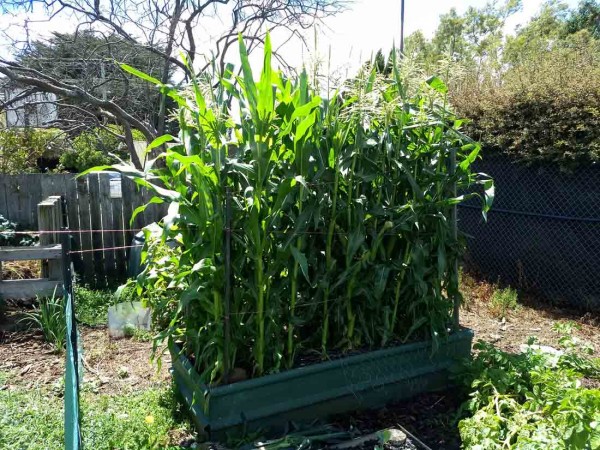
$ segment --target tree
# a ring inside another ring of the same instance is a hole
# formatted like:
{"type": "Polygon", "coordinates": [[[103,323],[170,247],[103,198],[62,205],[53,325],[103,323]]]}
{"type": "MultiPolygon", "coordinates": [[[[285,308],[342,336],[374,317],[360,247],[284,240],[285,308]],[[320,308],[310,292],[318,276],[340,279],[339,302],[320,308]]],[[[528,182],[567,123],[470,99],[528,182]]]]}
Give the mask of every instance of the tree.
{"type": "Polygon", "coordinates": [[[429,67],[435,63],[437,59],[437,55],[434,55],[434,50],[433,45],[424,35],[419,29],[408,36],[405,41],[404,54],[410,59],[418,61],[425,65],[425,67],[429,67]]]}
{"type": "Polygon", "coordinates": [[[540,56],[543,57],[556,45],[560,43],[565,34],[565,22],[568,16],[568,9],[566,5],[557,1],[550,1],[543,5],[539,13],[534,16],[525,26],[518,30],[515,36],[511,36],[507,37],[503,53],[504,62],[514,66],[523,61],[527,61],[540,56]]]}
{"type": "Polygon", "coordinates": [[[566,23],[566,28],[568,32],[572,34],[585,29],[589,31],[593,37],[600,40],[600,3],[596,0],[582,0],[577,9],[571,14],[566,23]]]}
{"type": "MultiPolygon", "coordinates": [[[[345,6],[345,0],[156,0],[152,2],[141,2],[133,0],[6,0],[2,2],[7,11],[23,10],[44,7],[49,22],[62,14],[70,14],[78,20],[78,29],[87,29],[110,36],[117,36],[137,47],[142,48],[160,58],[162,66],[157,77],[161,83],[167,83],[176,69],[184,81],[191,75],[190,71],[205,73],[214,63],[216,70],[224,70],[227,52],[235,43],[239,34],[245,37],[250,52],[262,44],[267,30],[285,32],[287,39],[303,36],[298,30],[306,29],[322,18],[339,12],[345,6]],[[207,48],[200,39],[217,16],[224,24],[207,48]],[[179,56],[181,50],[189,55],[190,67],[183,63],[179,56]]],[[[168,108],[166,95],[160,95],[156,124],[137,114],[126,105],[121,105],[109,97],[105,99],[95,93],[45,72],[6,58],[0,58],[0,74],[15,82],[35,90],[49,92],[74,104],[85,104],[97,109],[98,113],[123,127],[123,139],[127,144],[134,164],[140,168],[133,143],[132,129],[138,129],[148,142],[163,134],[166,128],[168,108]]],[[[275,48],[274,56],[284,65],[284,60],[275,48]]]]}
{"type": "MultiPolygon", "coordinates": [[[[71,34],[55,33],[46,41],[36,40],[16,57],[16,61],[26,67],[31,68],[57,79],[66,81],[104,100],[110,97],[113,102],[156,127],[158,119],[159,92],[150,84],[139,79],[129,77],[120,67],[118,63],[125,63],[153,76],[160,76],[162,59],[155,54],[114,34],[106,36],[89,30],[71,34]]],[[[64,100],[59,104],[58,118],[52,125],[73,133],[101,125],[102,117],[94,106],[86,103],[77,104],[64,100]]]]}

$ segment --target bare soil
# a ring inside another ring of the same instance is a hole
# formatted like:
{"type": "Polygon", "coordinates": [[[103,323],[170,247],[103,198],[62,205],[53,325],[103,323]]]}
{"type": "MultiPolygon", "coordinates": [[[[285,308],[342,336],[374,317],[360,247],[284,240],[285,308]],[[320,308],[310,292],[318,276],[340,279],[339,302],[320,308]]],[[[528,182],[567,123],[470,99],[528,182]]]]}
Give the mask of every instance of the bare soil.
{"type": "Polygon", "coordinates": [[[504,318],[498,316],[490,304],[490,299],[497,286],[465,275],[463,279],[463,293],[465,301],[460,313],[460,320],[462,325],[475,331],[475,341],[479,339],[490,342],[504,351],[515,352],[520,352],[520,345],[526,343],[530,336],[535,336],[542,345],[558,347],[558,341],[561,335],[552,329],[557,322],[573,322],[576,326],[574,333],[576,337],[593,346],[596,353],[600,353],[600,314],[587,313],[564,307],[549,304],[534,296],[525,294],[519,295],[519,305],[516,310],[508,312],[504,318]]]}
{"type": "MultiPolygon", "coordinates": [[[[168,382],[170,377],[168,370],[171,361],[168,353],[164,355],[160,370],[150,360],[153,343],[140,341],[133,338],[127,339],[110,339],[105,327],[91,328],[82,327],[79,331],[83,341],[84,388],[87,386],[95,392],[108,394],[130,392],[136,390],[143,390],[155,385],[168,382]]],[[[64,374],[64,353],[58,353],[45,343],[40,333],[20,330],[18,331],[0,331],[0,372],[9,372],[11,376],[4,388],[31,387],[42,385],[51,385],[61,381],[64,374]]]]}

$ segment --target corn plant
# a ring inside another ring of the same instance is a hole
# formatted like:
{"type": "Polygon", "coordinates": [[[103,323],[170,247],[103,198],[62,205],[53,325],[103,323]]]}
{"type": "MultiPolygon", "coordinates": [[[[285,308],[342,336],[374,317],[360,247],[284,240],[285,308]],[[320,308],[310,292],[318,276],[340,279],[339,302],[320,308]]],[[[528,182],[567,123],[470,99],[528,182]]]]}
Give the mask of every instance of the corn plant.
{"type": "Polygon", "coordinates": [[[263,68],[257,80],[253,74],[243,40],[239,40],[241,69],[237,77],[229,65],[223,73],[200,79],[193,78],[188,89],[179,92],[130,67],[122,68],[155,84],[178,104],[179,136],[160,136],[149,149],[172,143],[145,172],[123,165],[114,167],[155,193],[152,203],[169,202],[169,213],[160,224],[160,233],[148,233],[143,258],[147,268],[138,278],[138,289],[160,313],[162,330],[158,338],[179,341],[206,382],[220,383],[234,367],[256,376],[293,367],[299,354],[317,350],[325,359],[329,352],[360,348],[375,348],[418,338],[442,339],[451,330],[453,301],[458,294],[458,280],[452,269],[464,246],[452,233],[451,208],[466,197],[477,195],[472,187],[482,184],[482,212],[488,211],[494,191],[491,179],[471,172],[470,165],[478,157],[479,146],[461,133],[461,123],[445,105],[446,86],[436,76],[411,88],[396,60],[391,78],[367,69],[324,97],[315,91],[306,73],[292,77],[272,68],[270,37],[266,37],[263,68]],[[225,254],[224,240],[231,235],[230,254],[225,254]],[[165,250],[166,239],[177,242],[177,247],[165,250]]]}

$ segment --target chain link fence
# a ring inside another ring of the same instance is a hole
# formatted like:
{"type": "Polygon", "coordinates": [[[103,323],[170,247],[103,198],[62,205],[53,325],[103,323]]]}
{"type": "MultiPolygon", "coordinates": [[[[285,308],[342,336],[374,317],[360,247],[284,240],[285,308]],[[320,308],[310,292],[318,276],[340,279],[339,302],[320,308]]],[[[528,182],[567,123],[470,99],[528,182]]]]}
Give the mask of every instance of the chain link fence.
{"type": "Polygon", "coordinates": [[[600,311],[600,167],[596,165],[578,169],[572,173],[567,173],[552,165],[528,167],[501,155],[487,156],[476,164],[475,171],[486,173],[494,178],[496,186],[496,196],[486,224],[482,218],[480,208],[476,202],[470,201],[460,205],[458,212],[459,227],[467,236],[467,253],[465,261],[465,268],[476,272],[490,280],[508,284],[537,294],[549,302],[564,304],[589,311],[600,311]]]}

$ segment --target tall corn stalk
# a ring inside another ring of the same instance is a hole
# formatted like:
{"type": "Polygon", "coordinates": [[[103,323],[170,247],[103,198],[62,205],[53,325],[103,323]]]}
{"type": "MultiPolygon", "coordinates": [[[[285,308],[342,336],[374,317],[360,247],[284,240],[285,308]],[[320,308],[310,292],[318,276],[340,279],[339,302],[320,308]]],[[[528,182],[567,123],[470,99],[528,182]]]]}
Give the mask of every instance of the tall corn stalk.
{"type": "Polygon", "coordinates": [[[156,194],[151,202],[170,202],[169,214],[161,223],[163,241],[175,240],[177,256],[162,257],[151,238],[144,255],[149,264],[138,280],[139,289],[162,317],[160,338],[180,341],[207,382],[221,382],[226,368],[240,368],[255,376],[293,367],[299,352],[314,350],[326,355],[331,349],[372,348],[417,338],[443,339],[452,323],[452,296],[457,287],[451,269],[463,250],[460,240],[453,233],[450,222],[452,207],[467,197],[481,196],[485,215],[493,196],[493,184],[487,177],[470,172],[480,147],[460,132],[460,123],[443,103],[447,87],[436,77],[417,84],[394,58],[391,77],[366,68],[357,79],[349,80],[324,102],[315,92],[306,73],[291,78],[271,67],[271,42],[267,36],[260,79],[255,80],[244,43],[240,37],[241,76],[235,77],[231,68],[204,80],[192,79],[189,89],[181,93],[129,67],[124,68],[154,83],[178,103],[180,135],[160,137],[150,148],[173,142],[159,157],[165,165],[141,172],[125,166],[116,167],[156,194]],[[231,308],[230,335],[225,340],[223,295],[225,275],[223,249],[225,191],[231,192],[231,308]],[[456,153],[456,164],[449,166],[451,151],[456,153]],[[482,184],[485,192],[477,194],[472,187],[482,184]],[[466,194],[456,197],[453,187],[466,194]]]}

